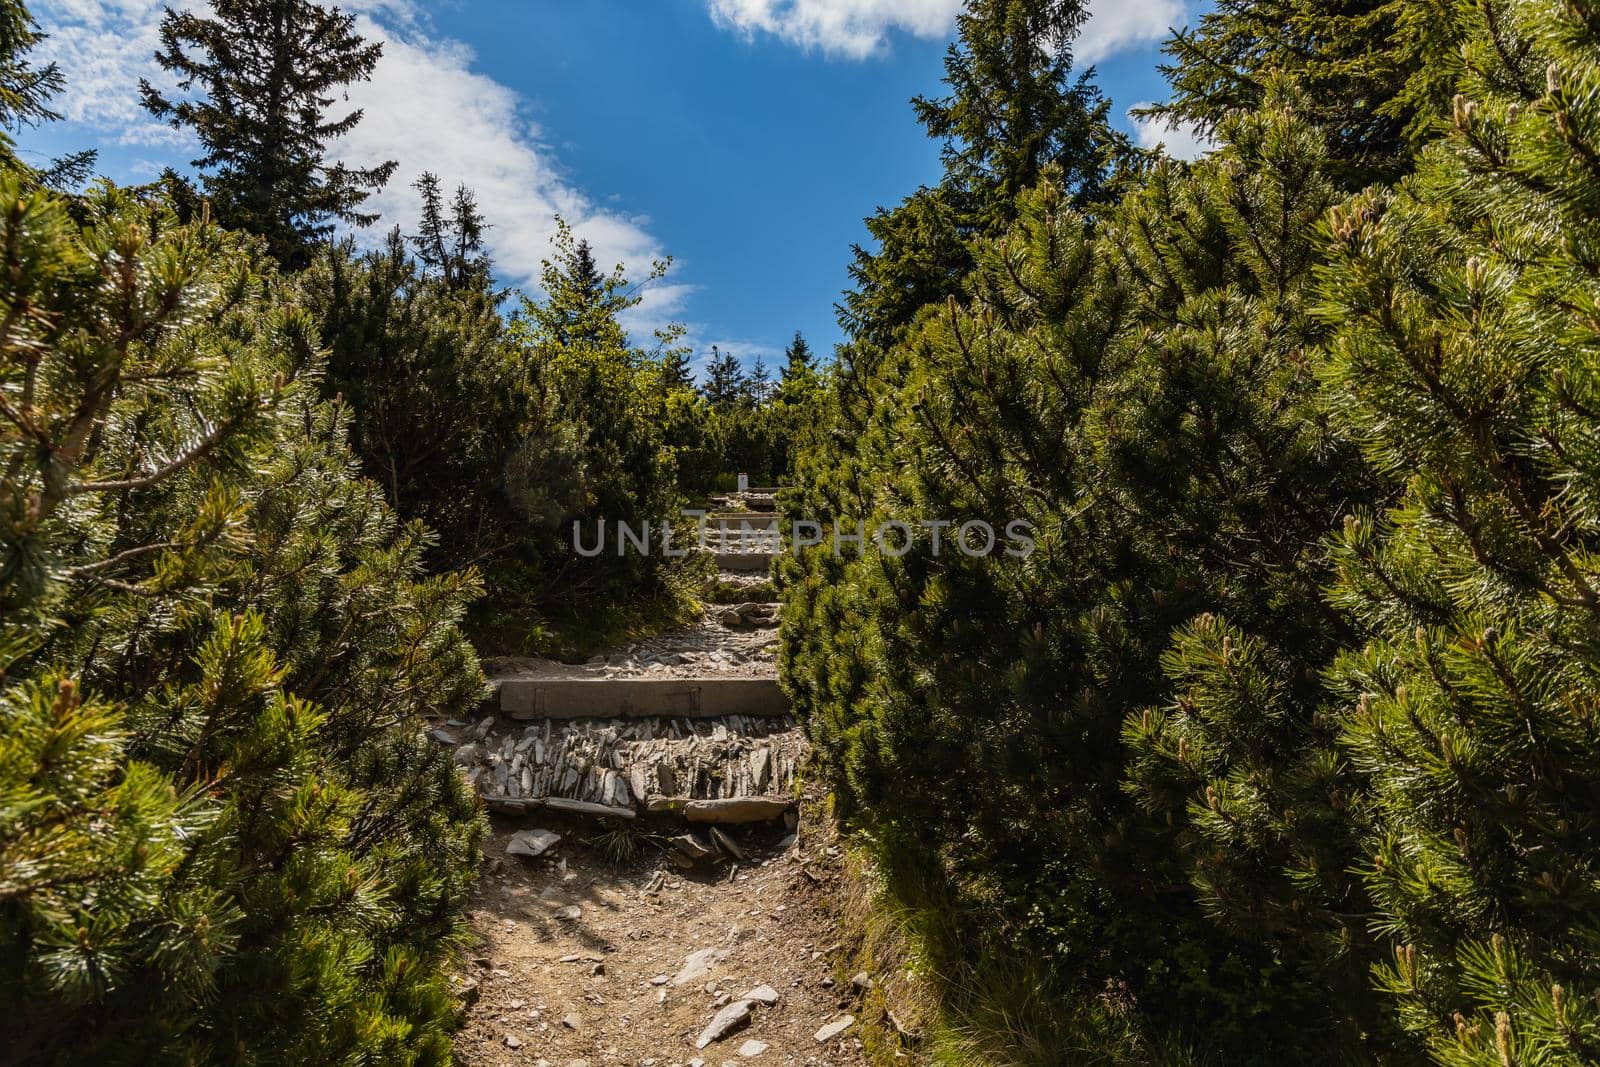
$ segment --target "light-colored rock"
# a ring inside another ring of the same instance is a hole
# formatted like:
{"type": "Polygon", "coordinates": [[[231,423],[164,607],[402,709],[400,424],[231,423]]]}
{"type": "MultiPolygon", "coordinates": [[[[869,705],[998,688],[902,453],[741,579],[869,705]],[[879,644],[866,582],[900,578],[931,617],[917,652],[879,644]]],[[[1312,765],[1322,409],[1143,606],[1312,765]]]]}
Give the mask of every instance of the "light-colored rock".
{"type": "Polygon", "coordinates": [[[679,986],[697,983],[709,977],[714,966],[726,959],[728,954],[726,950],[717,948],[708,948],[691,953],[686,959],[679,972],[672,980],[674,985],[679,986]]]}
{"type": "Polygon", "coordinates": [[[722,799],[690,800],[683,805],[684,814],[688,821],[702,823],[743,824],[769,821],[783,815],[793,804],[789,799],[780,797],[738,797],[722,799]]]}
{"type": "Polygon", "coordinates": [[[696,1040],[696,1049],[703,1049],[713,1043],[721,1040],[749,1023],[752,1011],[750,1001],[739,1000],[727,1004],[712,1018],[696,1040]]]}
{"type": "Polygon", "coordinates": [[[712,858],[715,854],[714,850],[706,845],[695,835],[691,833],[686,833],[672,838],[670,843],[683,855],[692,861],[699,862],[712,858]]]}
{"type": "MultiPolygon", "coordinates": [[[[581,1027],[581,1019],[574,1013],[568,1013],[562,1017],[561,1022],[563,1026],[572,1031],[578,1031],[581,1027]]],[[[819,1034],[819,1040],[822,1040],[819,1034]]]]}
{"type": "Polygon", "coordinates": [[[598,803],[587,802],[561,797],[550,797],[543,800],[543,805],[548,809],[575,814],[590,815],[631,820],[636,818],[637,812],[632,807],[620,807],[598,803]]]}
{"type": "Polygon", "coordinates": [[[756,1039],[751,1039],[744,1042],[738,1049],[739,1056],[746,1058],[753,1058],[759,1056],[768,1050],[769,1044],[756,1039]]]}
{"type": "Polygon", "coordinates": [[[508,842],[506,849],[508,855],[536,858],[543,855],[562,840],[561,835],[548,830],[535,828],[514,833],[508,842]]]}
{"type": "Polygon", "coordinates": [[[769,1006],[775,1005],[779,999],[779,993],[770,985],[762,984],[746,992],[741,998],[769,1006]]]}
{"type": "Polygon", "coordinates": [[[815,1034],[815,1041],[820,1044],[830,1041],[846,1032],[855,1022],[855,1017],[851,1015],[846,1015],[821,1027],[815,1034]]]}
{"type": "Polygon", "coordinates": [[[714,841],[725,853],[738,862],[746,862],[746,856],[742,848],[732,838],[714,825],[710,830],[711,835],[714,841]]]}
{"type": "Polygon", "coordinates": [[[872,990],[874,983],[868,972],[862,971],[853,976],[851,980],[851,986],[856,990],[862,993],[872,990]]]}

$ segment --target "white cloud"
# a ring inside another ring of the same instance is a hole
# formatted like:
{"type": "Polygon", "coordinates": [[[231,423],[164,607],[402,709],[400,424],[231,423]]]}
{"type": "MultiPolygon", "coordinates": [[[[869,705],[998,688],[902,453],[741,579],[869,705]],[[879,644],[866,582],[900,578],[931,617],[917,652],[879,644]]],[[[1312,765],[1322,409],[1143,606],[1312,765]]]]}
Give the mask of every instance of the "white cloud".
{"type": "Polygon", "coordinates": [[[1193,160],[1214,149],[1217,145],[1192,125],[1154,117],[1141,118],[1132,114],[1132,110],[1149,107],[1151,103],[1139,103],[1130,110],[1129,117],[1135,128],[1135,136],[1140,147],[1151,150],[1161,146],[1169,157],[1185,160],[1193,160]]]}
{"type": "MultiPolygon", "coordinates": [[[[409,0],[348,0],[343,6],[357,14],[362,35],[384,42],[384,54],[371,81],[349,87],[349,106],[365,109],[364,121],[332,148],[332,155],[357,167],[395,158],[401,163],[389,185],[367,202],[383,219],[358,236],[372,243],[391,225],[413,226],[421,203],[412,183],[424,169],[436,173],[449,190],[461,182],[473,188],[492,227],[487,238],[502,273],[513,282],[533,289],[559,213],[591,244],[601,265],[623,264],[639,280],[664,253],[647,228],[648,219],[605,208],[567,179],[516,91],[473,69],[475,54],[463,43],[430,37],[422,10],[409,0]]],[[[161,73],[154,61],[162,0],[37,0],[34,13],[50,37],[40,58],[58,61],[67,79],[67,90],[54,106],[67,117],[116,142],[171,146],[175,158],[188,159],[197,147],[192,137],[156,123],[139,105],[136,89],[141,76],[161,84],[161,73]]],[[[676,316],[693,287],[667,278],[646,288],[627,325],[642,334],[676,316]]]]}
{"type": "MultiPolygon", "coordinates": [[[[770,34],[801,47],[847,58],[863,59],[881,51],[893,32],[928,39],[950,37],[965,0],[707,0],[714,22],[748,36],[757,33],[770,34]]],[[[1090,18],[1074,47],[1075,58],[1090,64],[1128,47],[1160,39],[1184,15],[1181,0],[1089,0],[1090,18]]]]}

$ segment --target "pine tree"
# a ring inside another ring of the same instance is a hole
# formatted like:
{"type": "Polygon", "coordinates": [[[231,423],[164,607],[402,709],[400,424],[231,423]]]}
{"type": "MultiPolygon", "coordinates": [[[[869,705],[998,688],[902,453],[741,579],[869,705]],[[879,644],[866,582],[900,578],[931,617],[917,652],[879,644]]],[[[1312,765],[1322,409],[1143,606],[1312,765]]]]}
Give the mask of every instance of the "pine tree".
{"type": "Polygon", "coordinates": [[[706,379],[702,387],[703,396],[716,408],[729,408],[739,403],[747,394],[746,379],[739,361],[731,352],[725,353],[714,343],[706,367],[706,379]]]}
{"type": "MultiPolygon", "coordinates": [[[[679,503],[674,458],[664,434],[677,397],[662,387],[661,363],[650,353],[633,345],[620,317],[643,299],[619,266],[608,275],[599,272],[590,247],[559,220],[551,257],[544,262],[541,278],[542,299],[524,298],[508,332],[517,359],[527,370],[531,398],[519,442],[506,462],[503,483],[509,502],[521,521],[516,573],[508,575],[498,600],[532,602],[543,613],[557,607],[571,619],[612,604],[671,599],[669,562],[661,554],[611,553],[580,559],[574,552],[573,532],[576,525],[593,541],[595,522],[625,522],[637,531],[676,516],[679,503]]],[[[658,261],[643,281],[662,277],[669,264],[658,261]]]]}
{"type": "MultiPolygon", "coordinates": [[[[342,397],[351,407],[352,444],[367,475],[383,488],[390,505],[407,518],[425,521],[446,546],[437,560],[446,567],[482,565],[505,554],[515,540],[512,517],[497,489],[504,463],[526,425],[529,400],[526,372],[508,341],[488,258],[459,259],[448,229],[431,248],[444,250],[443,271],[411,258],[398,230],[375,252],[359,256],[348,243],[329,249],[298,277],[298,289],[329,348],[325,395],[342,397]]],[[[422,234],[434,224],[424,214],[422,234]]]]}
{"type": "Polygon", "coordinates": [[[222,223],[265,237],[270,252],[289,270],[307,265],[314,249],[340,222],[364,227],[377,219],[360,206],[388,181],[397,164],[392,161],[358,169],[326,160],[329,143],[354,129],[363,118],[360,109],[339,116],[328,113],[345,86],[368,79],[382,55],[382,44],[368,44],[354,32],[354,16],[306,0],[213,0],[211,16],[169,9],[163,17],[157,63],[176,78],[178,90],[193,97],[170,97],[145,81],[140,82],[145,108],[177,129],[191,128],[206,152],[193,163],[201,170],[204,189],[222,223]]]}
{"type": "Polygon", "coordinates": [[[781,381],[786,382],[795,377],[815,370],[815,355],[800,331],[796,330],[792,342],[784,349],[785,363],[781,373],[781,381]]]}
{"type": "Polygon", "coordinates": [[[446,1062],[457,1005],[443,976],[475,874],[483,828],[474,797],[446,754],[421,735],[420,714],[462,712],[475,702],[483,680],[457,622],[476,585],[470,574],[421,575],[426,531],[397,523],[374,486],[352,475],[345,410],[316,398],[322,362],[313,325],[266,264],[205,218],[183,225],[165,205],[105,186],[73,205],[0,175],[6,269],[0,300],[14,323],[0,344],[0,459],[9,473],[0,492],[0,807],[0,988],[8,1003],[0,1044],[16,1062],[446,1062]]]}
{"type": "Polygon", "coordinates": [[[1350,752],[1371,779],[1374,832],[1362,872],[1379,907],[1375,924],[1394,948],[1376,977],[1438,1064],[1590,1064],[1600,1058],[1600,847],[1600,737],[1596,731],[1597,647],[1596,489],[1600,412],[1595,251],[1600,183],[1592,163],[1600,149],[1600,12],[1587,0],[1562,5],[1517,3],[1478,23],[1462,55],[1468,74],[1454,103],[1452,135],[1422,157],[1416,177],[1397,190],[1362,193],[1331,216],[1332,260],[1326,276],[1327,317],[1340,327],[1326,375],[1329,410],[1347,424],[1372,463],[1405,490],[1393,508],[1351,513],[1336,547],[1340,571],[1332,598],[1362,620],[1374,638],[1342,659],[1334,676],[1350,752]]]}

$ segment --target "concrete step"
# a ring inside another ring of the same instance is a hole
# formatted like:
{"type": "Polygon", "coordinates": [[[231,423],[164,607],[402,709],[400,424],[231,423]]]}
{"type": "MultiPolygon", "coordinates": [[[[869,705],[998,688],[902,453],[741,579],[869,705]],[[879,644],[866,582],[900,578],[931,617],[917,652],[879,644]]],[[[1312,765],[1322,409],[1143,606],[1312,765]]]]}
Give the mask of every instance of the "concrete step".
{"type": "Polygon", "coordinates": [[[774,678],[714,677],[646,677],[562,678],[509,676],[491,680],[500,713],[518,720],[548,719],[669,717],[691,719],[730,716],[779,716],[787,714],[790,702],[774,678]]]}
{"type": "Polygon", "coordinates": [[[744,573],[768,570],[779,553],[754,551],[749,552],[727,551],[714,552],[715,563],[719,570],[744,573]]]}

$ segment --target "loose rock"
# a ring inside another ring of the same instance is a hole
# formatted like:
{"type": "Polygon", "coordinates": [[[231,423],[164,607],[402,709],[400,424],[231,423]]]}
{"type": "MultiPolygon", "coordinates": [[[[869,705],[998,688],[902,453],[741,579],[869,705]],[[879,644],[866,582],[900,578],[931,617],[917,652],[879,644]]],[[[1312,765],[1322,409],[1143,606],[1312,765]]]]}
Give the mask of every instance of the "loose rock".
{"type": "Polygon", "coordinates": [[[696,1049],[703,1049],[714,1042],[719,1041],[749,1023],[751,1016],[751,1001],[739,1000],[728,1004],[715,1015],[702,1032],[696,1042],[696,1049]]]}
{"type": "Polygon", "coordinates": [[[825,1025],[816,1032],[815,1041],[820,1044],[828,1042],[846,1032],[855,1022],[854,1016],[848,1015],[825,1025]]]}
{"type": "Polygon", "coordinates": [[[561,841],[561,834],[542,829],[529,829],[513,834],[506,848],[507,854],[529,858],[538,858],[561,841]]]}

